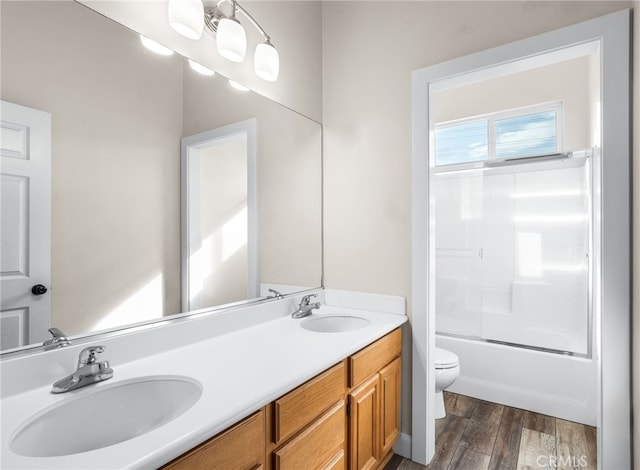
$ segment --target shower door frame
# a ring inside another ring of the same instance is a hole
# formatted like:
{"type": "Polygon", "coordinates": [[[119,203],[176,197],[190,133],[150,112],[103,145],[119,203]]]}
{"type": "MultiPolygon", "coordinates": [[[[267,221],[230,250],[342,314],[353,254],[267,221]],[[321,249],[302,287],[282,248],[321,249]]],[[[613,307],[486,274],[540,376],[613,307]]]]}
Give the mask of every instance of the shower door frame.
{"type": "Polygon", "coordinates": [[[435,345],[435,229],[433,221],[434,199],[431,189],[431,169],[435,166],[433,134],[435,126],[431,116],[430,90],[441,81],[454,79],[471,72],[482,73],[490,68],[527,58],[534,60],[544,54],[560,52],[567,47],[599,41],[601,56],[601,163],[601,235],[600,265],[594,274],[596,287],[600,286],[599,306],[594,305],[607,319],[597,316],[599,332],[595,353],[599,366],[597,425],[598,429],[598,468],[631,468],[631,384],[630,363],[631,283],[630,130],[630,44],[631,10],[625,10],[414,71],[412,78],[413,107],[412,230],[412,331],[413,335],[412,404],[412,460],[426,465],[435,454],[434,384],[433,355],[435,345]]]}

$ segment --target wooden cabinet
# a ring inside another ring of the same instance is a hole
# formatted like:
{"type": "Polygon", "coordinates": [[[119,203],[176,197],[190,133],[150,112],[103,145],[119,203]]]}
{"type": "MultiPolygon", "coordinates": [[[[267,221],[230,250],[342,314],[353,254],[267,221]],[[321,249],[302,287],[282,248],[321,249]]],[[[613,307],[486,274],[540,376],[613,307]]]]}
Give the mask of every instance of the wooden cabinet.
{"type": "Polygon", "coordinates": [[[350,357],[349,362],[350,366],[349,383],[356,386],[348,394],[349,424],[348,453],[350,470],[365,470],[381,468],[392,455],[392,447],[399,435],[401,362],[401,333],[398,329],[350,357]]]}
{"type": "Polygon", "coordinates": [[[300,433],[278,449],[273,452],[274,458],[274,469],[279,470],[295,470],[306,469],[341,468],[339,462],[344,455],[345,439],[344,431],[345,427],[345,410],[344,401],[342,400],[307,427],[300,433]]]}
{"type": "Polygon", "coordinates": [[[388,364],[396,357],[400,356],[402,346],[400,329],[397,329],[349,357],[349,386],[353,387],[357,386],[388,364]]]}
{"type": "Polygon", "coordinates": [[[380,382],[376,373],[349,394],[348,400],[349,408],[349,468],[366,470],[376,468],[381,458],[380,454],[379,435],[380,420],[379,403],[380,382]]]}
{"type": "Polygon", "coordinates": [[[346,391],[346,361],[343,361],[273,402],[272,415],[273,427],[272,444],[275,448],[267,460],[273,470],[328,469],[344,469],[346,450],[346,409],[344,400],[346,391]]]}
{"type": "Polygon", "coordinates": [[[263,409],[164,466],[165,470],[257,470],[365,470],[382,468],[392,453],[392,447],[399,435],[400,397],[400,369],[401,331],[397,329],[269,404],[263,409]]]}
{"type": "Polygon", "coordinates": [[[273,405],[274,432],[273,441],[276,445],[288,438],[310,423],[333,405],[344,398],[346,386],[346,369],[345,360],[324,372],[275,401],[273,405]]]}
{"type": "Polygon", "coordinates": [[[380,414],[381,448],[381,456],[385,456],[391,451],[393,446],[400,435],[400,411],[401,365],[401,359],[398,357],[379,372],[380,380],[380,392],[381,410],[380,414]]]}
{"type": "Polygon", "coordinates": [[[265,422],[265,412],[261,410],[244,420],[164,466],[162,470],[212,470],[216,469],[235,470],[256,470],[264,468],[265,422]]]}

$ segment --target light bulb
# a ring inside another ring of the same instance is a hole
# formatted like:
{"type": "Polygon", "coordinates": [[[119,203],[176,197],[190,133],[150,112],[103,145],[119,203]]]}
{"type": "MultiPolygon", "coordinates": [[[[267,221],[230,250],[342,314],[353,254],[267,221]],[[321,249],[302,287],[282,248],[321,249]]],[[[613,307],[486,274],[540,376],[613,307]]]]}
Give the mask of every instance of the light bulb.
{"type": "Polygon", "coordinates": [[[267,42],[259,44],[256,48],[254,58],[254,68],[256,75],[265,80],[270,81],[276,81],[279,73],[279,56],[277,51],[271,43],[267,41],[267,42]]]}
{"type": "Polygon", "coordinates": [[[212,70],[188,58],[188,62],[191,69],[200,74],[207,76],[211,76],[215,75],[215,71],[212,70]]]}
{"type": "Polygon", "coordinates": [[[201,0],[168,0],[168,18],[171,27],[180,34],[190,39],[196,40],[201,38],[204,24],[204,8],[201,0]]]}
{"type": "Polygon", "coordinates": [[[246,37],[244,29],[240,23],[234,18],[221,18],[218,24],[216,33],[217,49],[220,55],[231,61],[238,62],[243,62],[246,52],[246,37]]]}
{"type": "Polygon", "coordinates": [[[173,55],[174,51],[146,37],[142,35],[139,36],[144,47],[153,52],[162,55],[168,56],[173,55]]]}

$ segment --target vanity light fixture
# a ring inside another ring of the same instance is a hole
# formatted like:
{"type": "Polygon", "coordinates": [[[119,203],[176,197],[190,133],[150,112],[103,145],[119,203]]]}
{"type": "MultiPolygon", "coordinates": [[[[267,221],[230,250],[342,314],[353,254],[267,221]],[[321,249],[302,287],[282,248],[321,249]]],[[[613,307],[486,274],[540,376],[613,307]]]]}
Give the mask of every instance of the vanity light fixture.
{"type": "Polygon", "coordinates": [[[246,52],[246,37],[245,30],[235,16],[235,11],[232,12],[230,17],[221,17],[218,22],[216,33],[217,49],[219,54],[230,61],[237,62],[243,62],[246,52]]]}
{"type": "Polygon", "coordinates": [[[276,81],[279,74],[279,55],[266,32],[248,12],[234,0],[218,0],[214,7],[203,6],[202,0],[169,0],[169,22],[172,28],[184,36],[191,39],[199,39],[203,25],[211,32],[216,35],[216,44],[219,54],[230,61],[242,62],[246,54],[247,43],[245,29],[236,17],[236,13],[240,13],[245,18],[256,28],[263,37],[264,41],[256,46],[254,57],[254,69],[257,76],[268,81],[276,81]],[[230,4],[230,12],[226,13],[221,7],[225,3],[230,4]]]}
{"type": "Polygon", "coordinates": [[[168,0],[168,17],[171,27],[182,35],[190,39],[199,40],[203,31],[203,24],[204,7],[201,0],[168,0]]]}
{"type": "Polygon", "coordinates": [[[170,56],[174,54],[174,51],[146,37],[142,35],[140,35],[141,42],[145,48],[155,53],[166,56],[170,56]]]}
{"type": "Polygon", "coordinates": [[[188,58],[188,62],[191,69],[200,74],[207,76],[211,76],[215,75],[215,71],[212,70],[188,58]]]}

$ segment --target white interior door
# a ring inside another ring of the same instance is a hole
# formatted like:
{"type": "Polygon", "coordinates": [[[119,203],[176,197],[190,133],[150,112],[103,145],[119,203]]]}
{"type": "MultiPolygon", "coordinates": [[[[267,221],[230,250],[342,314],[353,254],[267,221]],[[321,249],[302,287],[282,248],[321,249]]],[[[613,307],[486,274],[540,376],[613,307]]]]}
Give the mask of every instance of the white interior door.
{"type": "Polygon", "coordinates": [[[47,330],[50,326],[50,268],[51,246],[50,242],[51,142],[51,114],[0,100],[0,187],[1,191],[0,232],[0,349],[4,350],[42,341],[48,337],[47,330]]]}

